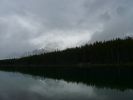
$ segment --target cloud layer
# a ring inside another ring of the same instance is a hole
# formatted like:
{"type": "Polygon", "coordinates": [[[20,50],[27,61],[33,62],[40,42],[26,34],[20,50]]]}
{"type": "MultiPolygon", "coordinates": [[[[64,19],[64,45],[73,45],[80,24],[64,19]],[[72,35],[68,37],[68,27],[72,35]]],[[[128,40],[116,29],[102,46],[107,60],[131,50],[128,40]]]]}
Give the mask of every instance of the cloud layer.
{"type": "Polygon", "coordinates": [[[35,49],[43,48],[50,49],[63,49],[74,46],[81,45],[89,41],[92,42],[98,40],[106,40],[117,37],[123,37],[128,35],[132,35],[133,31],[133,19],[132,21],[133,15],[133,6],[132,8],[133,0],[20,0],[22,1],[15,0],[0,0],[0,41],[1,39],[0,46],[0,58],[8,57],[12,55],[16,56],[25,53],[23,52],[31,51],[35,49]]]}

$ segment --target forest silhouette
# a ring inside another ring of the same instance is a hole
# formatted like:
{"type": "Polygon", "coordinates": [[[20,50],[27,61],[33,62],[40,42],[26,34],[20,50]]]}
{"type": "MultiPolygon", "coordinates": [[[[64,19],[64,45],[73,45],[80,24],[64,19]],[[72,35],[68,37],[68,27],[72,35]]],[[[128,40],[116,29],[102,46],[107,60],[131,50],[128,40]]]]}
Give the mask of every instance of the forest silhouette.
{"type": "Polygon", "coordinates": [[[87,65],[87,66],[95,64],[127,64],[132,65],[133,63],[133,38],[131,37],[127,37],[122,39],[118,38],[112,40],[106,41],[98,41],[94,43],[90,44],[87,44],[83,46],[79,47],[71,48],[61,51],[56,51],[47,53],[43,53],[39,55],[28,55],[30,56],[20,58],[3,60],[0,61],[0,65],[39,65],[51,65],[55,66],[62,65],[79,65],[77,66],[87,65]]]}

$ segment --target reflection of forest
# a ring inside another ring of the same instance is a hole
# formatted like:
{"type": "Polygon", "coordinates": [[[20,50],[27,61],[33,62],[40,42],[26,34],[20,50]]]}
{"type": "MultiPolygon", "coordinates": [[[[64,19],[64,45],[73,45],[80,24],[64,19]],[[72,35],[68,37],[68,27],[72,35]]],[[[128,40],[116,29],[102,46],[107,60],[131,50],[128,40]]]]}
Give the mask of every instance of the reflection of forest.
{"type": "Polygon", "coordinates": [[[116,69],[112,68],[80,68],[74,69],[76,68],[54,68],[56,69],[48,68],[41,68],[37,69],[35,68],[31,69],[26,67],[22,67],[18,69],[16,68],[6,68],[2,70],[9,71],[21,72],[26,74],[30,74],[34,76],[39,76],[45,78],[62,79],[68,81],[75,82],[86,83],[84,84],[95,86],[99,88],[105,88],[103,87],[117,89],[124,91],[123,90],[129,89],[133,89],[133,78],[132,80],[133,74],[133,69],[131,68],[123,68],[119,69],[115,68],[116,69]]]}

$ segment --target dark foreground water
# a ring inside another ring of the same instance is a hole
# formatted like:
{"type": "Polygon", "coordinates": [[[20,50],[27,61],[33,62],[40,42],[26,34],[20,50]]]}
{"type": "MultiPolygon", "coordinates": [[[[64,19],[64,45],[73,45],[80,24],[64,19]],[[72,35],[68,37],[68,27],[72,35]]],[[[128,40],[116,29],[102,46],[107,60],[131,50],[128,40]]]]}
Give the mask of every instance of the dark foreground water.
{"type": "MultiPolygon", "coordinates": [[[[133,100],[133,92],[132,85],[126,87],[127,83],[120,83],[122,82],[121,80],[119,84],[117,83],[115,86],[113,82],[111,86],[111,81],[107,83],[109,84],[110,82],[110,85],[107,85],[106,81],[105,84],[106,84],[104,87],[104,82],[96,81],[93,81],[91,78],[91,81],[87,83],[88,82],[79,81],[78,79],[78,82],[74,81],[67,81],[63,79],[56,79],[54,76],[54,79],[50,78],[47,78],[45,75],[41,77],[42,76],[35,76],[13,72],[5,72],[1,71],[0,74],[0,100],[133,100]]],[[[89,80],[89,78],[84,78],[87,80],[89,80]]]]}

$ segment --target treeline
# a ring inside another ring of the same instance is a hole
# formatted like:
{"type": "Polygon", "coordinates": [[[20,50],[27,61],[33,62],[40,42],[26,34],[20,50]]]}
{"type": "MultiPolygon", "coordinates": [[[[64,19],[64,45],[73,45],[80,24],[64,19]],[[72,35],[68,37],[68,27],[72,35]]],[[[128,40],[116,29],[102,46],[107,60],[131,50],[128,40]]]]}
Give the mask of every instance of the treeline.
{"type": "Polygon", "coordinates": [[[113,40],[107,41],[96,42],[92,44],[87,44],[83,46],[69,49],[61,51],[57,51],[49,53],[42,53],[44,54],[30,56],[17,59],[13,59],[3,60],[0,61],[0,65],[69,65],[76,64],[80,65],[85,64],[89,65],[90,64],[133,64],[133,38],[131,37],[127,37],[123,39],[118,38],[113,40]]]}

